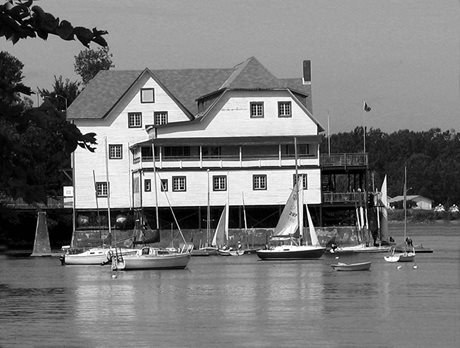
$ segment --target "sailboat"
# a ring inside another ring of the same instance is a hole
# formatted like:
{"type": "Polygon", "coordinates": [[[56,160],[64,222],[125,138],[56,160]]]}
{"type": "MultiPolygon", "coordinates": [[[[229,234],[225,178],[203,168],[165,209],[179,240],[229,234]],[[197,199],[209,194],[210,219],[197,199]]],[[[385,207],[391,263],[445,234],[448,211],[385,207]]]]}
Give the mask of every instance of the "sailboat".
{"type": "Polygon", "coordinates": [[[393,249],[390,255],[383,257],[388,262],[413,262],[415,258],[415,250],[412,246],[412,250],[407,250],[409,245],[407,245],[407,200],[406,193],[407,195],[407,169],[405,166],[404,171],[404,196],[403,200],[404,218],[404,240],[406,241],[406,245],[403,251],[398,253],[393,249]]]}
{"type": "MultiPolygon", "coordinates": [[[[167,200],[173,217],[183,241],[181,248],[178,250],[171,248],[161,248],[149,246],[145,246],[141,248],[133,255],[121,255],[115,254],[112,258],[112,271],[124,270],[169,269],[182,269],[186,268],[191,257],[191,252],[193,249],[193,243],[187,243],[181,230],[167,195],[165,191],[163,191],[167,200]]],[[[154,166],[154,174],[156,206],[156,231],[159,232],[159,225],[158,208],[156,170],[155,163],[154,166]]],[[[154,146],[152,144],[153,158],[155,158],[154,146]]],[[[152,237],[155,238],[155,232],[152,237]]]]}
{"type": "Polygon", "coordinates": [[[209,168],[207,171],[207,177],[208,175],[207,181],[208,185],[207,190],[207,207],[206,230],[206,242],[204,246],[200,246],[198,249],[194,249],[192,252],[192,256],[211,256],[216,255],[218,254],[218,250],[216,247],[210,246],[209,237],[210,239],[210,221],[211,223],[210,214],[210,189],[209,172],[209,168]]]}
{"type": "Polygon", "coordinates": [[[222,212],[211,243],[211,246],[217,248],[217,254],[221,256],[236,256],[243,255],[245,251],[239,250],[234,250],[228,246],[229,237],[228,234],[229,212],[229,205],[227,201],[222,212]]]}
{"type": "MultiPolygon", "coordinates": [[[[82,250],[73,250],[68,246],[63,246],[62,249],[64,253],[60,256],[61,265],[104,265],[110,262],[114,254],[116,253],[120,255],[127,255],[134,254],[138,249],[122,248],[117,248],[115,247],[102,245],[101,247],[96,247],[81,251],[82,250]]],[[[112,235],[111,222],[110,193],[110,186],[108,162],[108,153],[107,138],[105,138],[105,161],[106,171],[107,193],[107,210],[108,232],[110,237],[112,235]]],[[[95,173],[93,169],[93,178],[96,193],[96,187],[95,173]]],[[[96,203],[98,214],[99,216],[98,200],[97,193],[96,196],[96,203]]],[[[75,222],[75,211],[73,217],[75,222]]],[[[74,205],[74,210],[75,210],[75,203],[74,205]]],[[[75,227],[73,229],[75,233],[75,227]]]]}
{"type": "MultiPolygon", "coordinates": [[[[369,242],[364,242],[357,245],[338,247],[331,249],[330,252],[334,254],[355,253],[381,253],[390,251],[390,246],[386,245],[369,245],[369,242]]],[[[382,198],[380,199],[380,203],[376,213],[378,219],[378,223],[380,227],[380,240],[382,241],[388,233],[387,207],[386,198],[387,197],[386,190],[386,176],[382,186],[382,198]],[[379,210],[381,210],[382,214],[382,218],[381,220],[378,218],[380,213],[379,210]]],[[[365,229],[365,225],[364,218],[367,214],[362,208],[356,208],[357,223],[358,231],[358,237],[363,235],[361,231],[365,229]]]]}
{"type": "Polygon", "coordinates": [[[316,259],[321,257],[327,249],[319,244],[316,232],[312,222],[311,216],[307,205],[305,203],[308,220],[310,237],[312,245],[302,245],[303,235],[303,202],[299,202],[300,191],[299,188],[303,187],[302,182],[302,177],[298,175],[298,180],[291,193],[283,210],[268,247],[265,249],[260,249],[256,251],[259,258],[263,260],[282,260],[305,259],[316,259]]]}

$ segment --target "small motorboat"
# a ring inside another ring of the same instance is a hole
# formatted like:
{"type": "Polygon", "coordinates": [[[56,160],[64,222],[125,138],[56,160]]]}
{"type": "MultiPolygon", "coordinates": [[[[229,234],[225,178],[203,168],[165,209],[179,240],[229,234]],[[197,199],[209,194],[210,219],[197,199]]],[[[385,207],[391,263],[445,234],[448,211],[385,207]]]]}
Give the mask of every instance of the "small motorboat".
{"type": "Polygon", "coordinates": [[[334,270],[339,271],[365,271],[370,270],[371,263],[369,260],[368,262],[352,263],[347,264],[347,263],[338,262],[337,264],[332,264],[331,266],[334,270]]]}
{"type": "Polygon", "coordinates": [[[406,251],[401,253],[397,253],[393,250],[391,254],[392,255],[386,256],[384,257],[385,261],[390,262],[414,262],[416,253],[414,252],[416,251],[408,252],[406,251]]]}

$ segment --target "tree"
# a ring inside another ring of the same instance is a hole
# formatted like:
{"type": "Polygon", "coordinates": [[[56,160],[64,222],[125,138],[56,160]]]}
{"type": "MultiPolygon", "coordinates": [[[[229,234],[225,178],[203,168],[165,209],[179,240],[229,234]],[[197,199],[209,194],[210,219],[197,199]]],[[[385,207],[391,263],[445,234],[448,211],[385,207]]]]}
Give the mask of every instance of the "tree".
{"type": "MultiPolygon", "coordinates": [[[[76,126],[66,121],[65,114],[57,110],[51,102],[45,100],[42,106],[35,108],[25,108],[23,103],[17,102],[15,88],[0,89],[0,198],[22,198],[28,203],[46,201],[47,195],[54,195],[61,190],[63,178],[60,169],[64,169],[70,155],[78,145],[94,152],[95,134],[91,133],[83,135],[76,126]]],[[[8,86],[21,85],[22,74],[20,61],[8,55],[0,54],[7,61],[16,61],[15,69],[11,69],[9,73],[2,82],[8,86]]]]}
{"type": "MultiPolygon", "coordinates": [[[[22,84],[22,71],[23,65],[19,60],[5,52],[1,52],[0,59],[0,198],[22,198],[29,203],[46,201],[46,197],[60,189],[59,169],[78,145],[93,152],[96,142],[94,133],[83,134],[72,124],[66,121],[64,114],[47,100],[38,108],[27,107],[27,102],[22,102],[20,94],[31,95],[32,90],[22,84]]],[[[83,27],[74,27],[66,20],[61,21],[38,6],[33,6],[34,0],[9,0],[0,6],[0,36],[15,43],[22,39],[39,37],[45,40],[51,35],[55,35],[65,40],[78,40],[87,48],[92,41],[106,48],[107,43],[103,37],[108,32],[95,29],[91,30],[83,27]]],[[[57,79],[55,87],[68,87],[71,91],[75,86],[57,79]]],[[[64,97],[70,101],[70,95],[64,97]]]]}
{"type": "Polygon", "coordinates": [[[86,85],[91,79],[95,77],[97,73],[101,70],[108,70],[114,66],[112,63],[112,54],[109,53],[109,47],[101,47],[97,50],[89,49],[82,50],[75,58],[74,70],[82,79],[83,84],[86,85]]]}
{"type": "Polygon", "coordinates": [[[89,47],[89,43],[94,42],[102,46],[107,46],[107,41],[102,37],[108,33],[95,28],[91,30],[82,26],[73,27],[71,23],[66,20],[61,20],[46,12],[40,6],[33,6],[34,0],[9,0],[0,6],[0,36],[15,43],[22,39],[39,37],[46,40],[50,34],[58,36],[64,40],[75,40],[76,37],[84,46],[89,47]]]}
{"type": "Polygon", "coordinates": [[[3,51],[0,54],[0,102],[6,104],[15,104],[21,102],[21,98],[20,93],[31,94],[31,89],[22,84],[21,82],[23,78],[22,71],[24,64],[7,52],[3,51]]]}
{"type": "Polygon", "coordinates": [[[58,77],[54,76],[54,81],[53,88],[50,92],[46,89],[38,89],[40,96],[44,99],[46,99],[50,102],[59,110],[63,111],[67,111],[67,109],[76,98],[80,92],[79,88],[80,84],[78,81],[71,81],[67,77],[64,82],[62,75],[58,77]]]}

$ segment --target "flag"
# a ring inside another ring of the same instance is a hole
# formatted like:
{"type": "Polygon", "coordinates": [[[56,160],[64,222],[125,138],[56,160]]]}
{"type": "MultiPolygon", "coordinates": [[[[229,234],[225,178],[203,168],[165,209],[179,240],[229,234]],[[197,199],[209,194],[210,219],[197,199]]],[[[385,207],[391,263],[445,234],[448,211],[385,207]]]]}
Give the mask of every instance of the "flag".
{"type": "Polygon", "coordinates": [[[371,111],[371,107],[365,102],[364,101],[363,110],[367,112],[371,111]]]}

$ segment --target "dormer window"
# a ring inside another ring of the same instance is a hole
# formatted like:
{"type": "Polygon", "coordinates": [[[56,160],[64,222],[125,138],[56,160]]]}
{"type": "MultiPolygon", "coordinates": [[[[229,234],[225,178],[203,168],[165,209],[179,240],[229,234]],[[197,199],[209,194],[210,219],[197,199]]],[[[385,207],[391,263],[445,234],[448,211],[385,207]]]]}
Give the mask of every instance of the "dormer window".
{"type": "Polygon", "coordinates": [[[140,98],[141,96],[141,103],[153,103],[155,102],[154,97],[154,89],[152,88],[144,88],[146,89],[141,89],[140,98]]]}
{"type": "Polygon", "coordinates": [[[278,102],[278,117],[292,117],[291,101],[287,102],[278,102]]]}
{"type": "Polygon", "coordinates": [[[262,102],[251,102],[250,105],[250,117],[253,118],[263,118],[264,116],[264,103],[262,102]]]}

